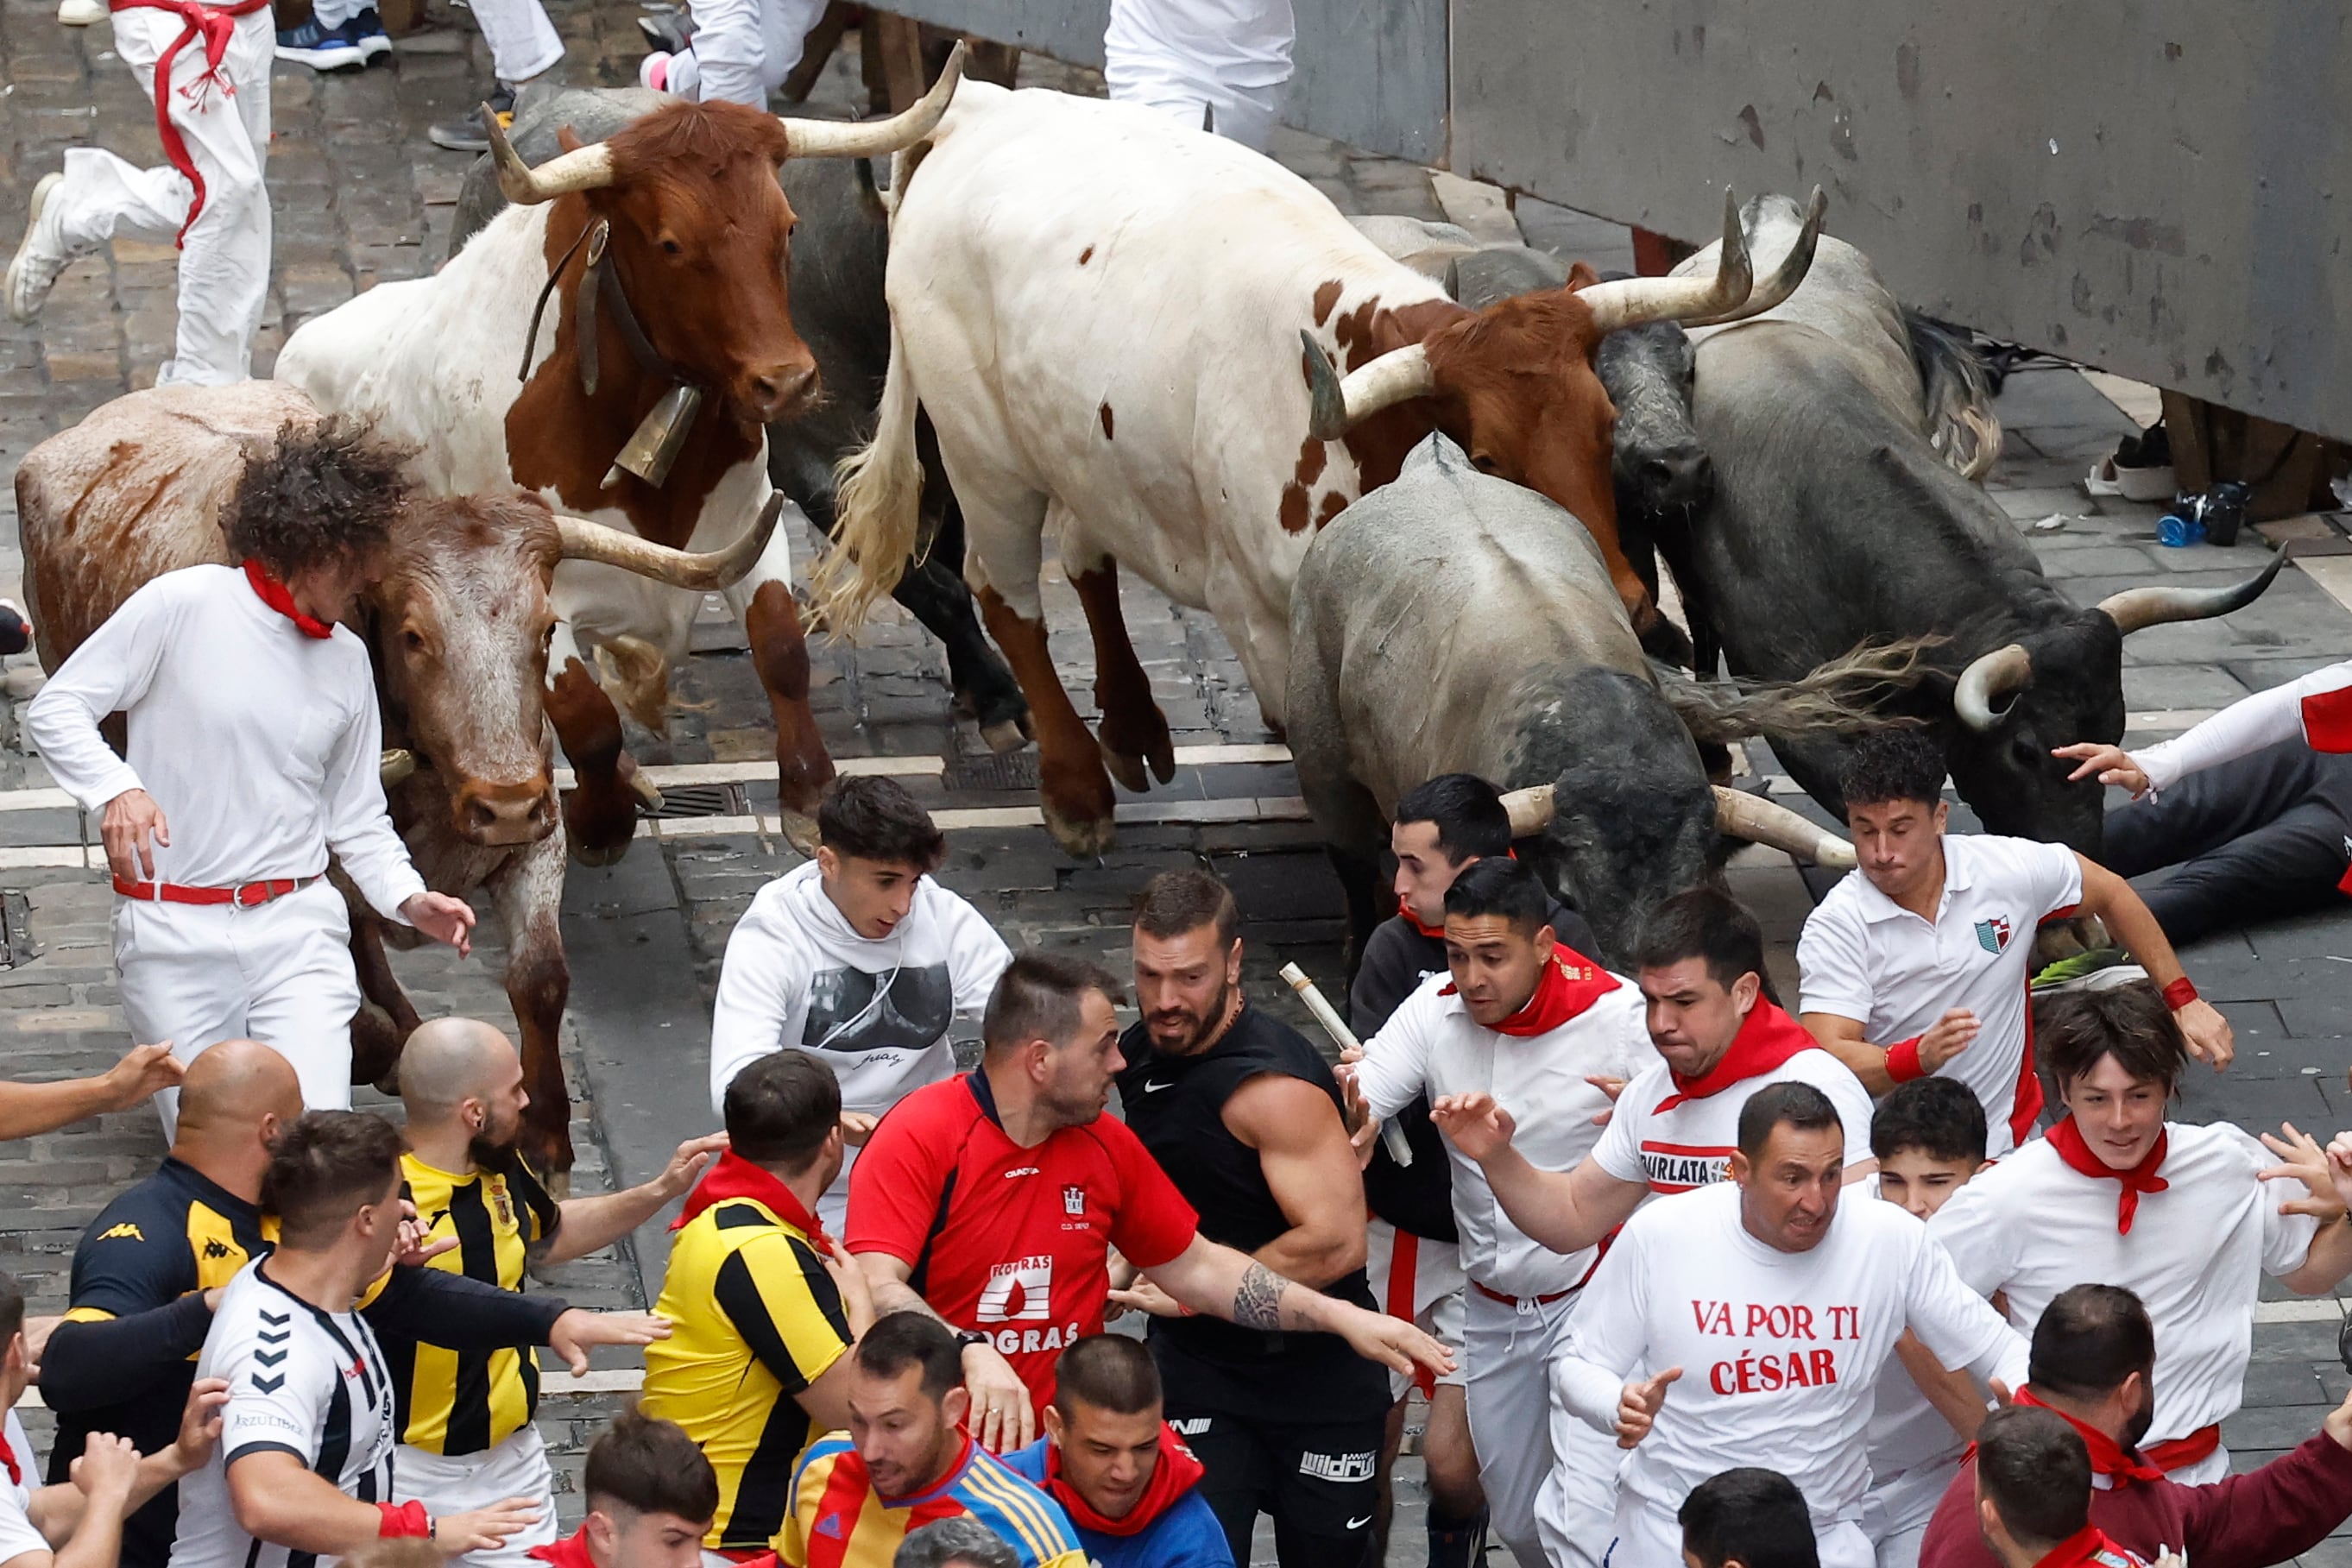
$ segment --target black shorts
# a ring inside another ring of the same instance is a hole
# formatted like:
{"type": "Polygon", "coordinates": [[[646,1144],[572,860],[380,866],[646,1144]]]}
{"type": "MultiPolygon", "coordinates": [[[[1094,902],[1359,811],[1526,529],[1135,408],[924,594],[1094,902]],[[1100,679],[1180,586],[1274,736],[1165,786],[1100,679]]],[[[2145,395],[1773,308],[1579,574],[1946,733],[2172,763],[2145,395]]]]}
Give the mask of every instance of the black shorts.
{"type": "Polygon", "coordinates": [[[1280,1568],[1370,1568],[1375,1544],[1373,1523],[1379,1495],[1378,1473],[1386,1412],[1354,1420],[1287,1423],[1185,1406],[1172,1393],[1166,1402],[1166,1417],[1206,1469],[1198,1489],[1224,1530],[1235,1563],[1249,1563],[1255,1519],[1261,1511],[1272,1517],[1280,1568]]]}

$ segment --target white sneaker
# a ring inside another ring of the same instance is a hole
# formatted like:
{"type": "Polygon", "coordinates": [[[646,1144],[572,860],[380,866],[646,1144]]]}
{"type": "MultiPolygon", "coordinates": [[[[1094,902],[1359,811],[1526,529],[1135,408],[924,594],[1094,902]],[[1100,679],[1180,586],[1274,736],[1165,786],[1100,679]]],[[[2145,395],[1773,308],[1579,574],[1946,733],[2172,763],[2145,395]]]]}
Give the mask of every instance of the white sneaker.
{"type": "Polygon", "coordinates": [[[110,10],[105,0],[61,0],[56,19],[62,25],[69,26],[89,26],[107,19],[110,10]]]}
{"type": "Polygon", "coordinates": [[[26,233],[6,272],[4,287],[8,315],[21,323],[36,319],[57,278],[74,258],[62,235],[62,222],[54,195],[64,176],[59,172],[44,175],[33,190],[26,233]]]}

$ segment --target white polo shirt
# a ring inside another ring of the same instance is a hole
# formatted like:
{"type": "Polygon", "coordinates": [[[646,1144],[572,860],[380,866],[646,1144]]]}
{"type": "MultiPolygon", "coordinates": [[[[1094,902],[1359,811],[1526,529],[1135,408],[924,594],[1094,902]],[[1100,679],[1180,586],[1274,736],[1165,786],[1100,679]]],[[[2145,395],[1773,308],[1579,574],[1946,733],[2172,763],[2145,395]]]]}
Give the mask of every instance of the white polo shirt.
{"type": "Polygon", "coordinates": [[[1998,1159],[2031,1134],[2043,1095],[2033,1071],[2028,994],[2033,934],[2041,921],[2078,905],[2082,895],[2080,862],[2066,847],[2001,836],[1946,834],[1942,839],[1947,877],[1934,924],[1900,907],[1857,871],[1842,879],[1809,917],[1799,942],[1802,1013],[1825,1013],[1858,1020],[1870,1042],[1884,1047],[1922,1035],[1951,1009],[1968,1009],[1980,1020],[1978,1036],[1938,1071],[1969,1085],[1986,1110],[1990,1155],[1998,1159]]]}
{"type": "MultiPolygon", "coordinates": [[[[1627,1078],[1655,1060],[1647,1037],[1641,993],[1633,984],[1586,962],[1577,984],[1582,1009],[1546,1034],[1518,1038],[1480,1026],[1470,1016],[1448,975],[1432,976],[1406,998],[1366,1046],[1357,1080],[1374,1116],[1393,1116],[1424,1090],[1433,1099],[1456,1093],[1488,1092],[1517,1120],[1514,1146],[1538,1169],[1570,1171],[1590,1153],[1601,1132],[1594,1119],[1611,1111],[1608,1097],[1586,1081],[1589,1075],[1627,1078]]],[[[1573,1289],[1590,1273],[1598,1249],[1559,1254],[1526,1237],[1506,1216],[1477,1164],[1447,1141],[1463,1272],[1492,1291],[1528,1299],[1573,1289]]]]}
{"type": "MultiPolygon", "coordinates": [[[[1728,1159],[1737,1144],[1737,1121],[1748,1097],[1776,1082],[1802,1082],[1821,1089],[1839,1113],[1849,1166],[1869,1157],[1873,1103],[1859,1079],[1830,1052],[1808,1044],[1775,1067],[1738,1080],[1709,1095],[1683,1096],[1666,1063],[1650,1052],[1646,1065],[1629,1083],[1592,1151],[1593,1161],[1606,1174],[1618,1181],[1645,1183],[1657,1194],[1678,1193],[1727,1179],[1728,1159]]],[[[1801,1027],[1773,1004],[1759,998],[1740,1033],[1801,1031],[1801,1027]]]]}
{"type": "Polygon", "coordinates": [[[1612,1432],[1622,1385],[1638,1368],[1680,1367],[1653,1428],[1622,1466],[1618,1484],[1646,1506],[1671,1517],[1696,1486],[1727,1469],[1761,1465],[1785,1473],[1805,1497],[1817,1532],[1837,1521],[1859,1521],[1870,1471],[1864,1443],[1876,1378],[1895,1340],[1907,1325],[1942,1363],[2016,1386],[2026,1372],[2028,1344],[1958,1278],[1925,1228],[1897,1207],[1850,1191],[1842,1196],[1825,1238],[1810,1252],[1781,1252],[1751,1237],[1740,1221],[1742,1188],[1723,1183],[1650,1201],[1628,1221],[1573,1312],[1567,1348],[1552,1372],[1565,1406],[1600,1431],[1612,1432]]]}
{"type": "Polygon", "coordinates": [[[39,1461],[14,1407],[5,1412],[5,1426],[0,1428],[17,1469],[14,1478],[0,1470],[0,1564],[30,1552],[51,1552],[51,1545],[29,1520],[29,1507],[33,1492],[39,1485],[39,1461]]]}
{"type": "Polygon", "coordinates": [[[2078,1283],[2106,1283],[2131,1289],[2145,1303],[2155,1329],[2154,1421],[2141,1447],[2183,1438],[2238,1410],[2251,1354],[2252,1317],[2261,1274],[2284,1275],[2303,1265],[2318,1226],[2312,1217],[2279,1214],[2279,1205],[2305,1192],[2294,1178],[2259,1179],[2275,1162],[2256,1140],[2233,1125],[2167,1123],[2167,1153],[2157,1172],[2169,1186],[2140,1197],[2130,1233],[2117,1230],[2119,1182],[2072,1170],[2045,1139],[2035,1139],[1954,1193],[1926,1228],[1952,1259],[1961,1279],[1981,1294],[2005,1291],[2011,1322],[2027,1334],[2055,1295],[2078,1283]]]}

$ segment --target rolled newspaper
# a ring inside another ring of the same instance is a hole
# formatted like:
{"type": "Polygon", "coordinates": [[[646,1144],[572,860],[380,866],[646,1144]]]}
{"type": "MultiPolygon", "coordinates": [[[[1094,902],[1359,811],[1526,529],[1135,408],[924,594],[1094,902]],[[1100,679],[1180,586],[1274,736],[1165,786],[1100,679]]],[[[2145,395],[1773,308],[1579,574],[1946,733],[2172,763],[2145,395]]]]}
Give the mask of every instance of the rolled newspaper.
{"type": "MultiPolygon", "coordinates": [[[[1279,973],[1296,992],[1324,1030],[1343,1050],[1361,1053],[1361,1044],[1309,977],[1295,963],[1285,965],[1279,973]]],[[[1393,1121],[1383,1121],[1381,1127],[1381,1139],[1391,1158],[1402,1167],[1412,1165],[1412,1152],[1402,1131],[1393,1121]]]]}

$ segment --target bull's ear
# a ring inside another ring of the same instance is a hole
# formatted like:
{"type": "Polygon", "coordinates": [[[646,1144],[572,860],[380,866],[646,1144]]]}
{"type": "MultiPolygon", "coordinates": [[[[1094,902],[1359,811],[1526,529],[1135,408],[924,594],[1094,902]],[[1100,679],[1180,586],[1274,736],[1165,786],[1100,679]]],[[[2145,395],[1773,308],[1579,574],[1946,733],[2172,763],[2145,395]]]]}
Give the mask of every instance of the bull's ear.
{"type": "Polygon", "coordinates": [[[572,126],[566,125],[559,129],[558,139],[560,147],[566,152],[576,151],[586,144],[572,126]]]}
{"type": "Polygon", "coordinates": [[[1601,281],[1599,273],[1587,261],[1580,260],[1573,264],[1570,270],[1566,286],[1571,291],[1580,290],[1601,281]]]}

